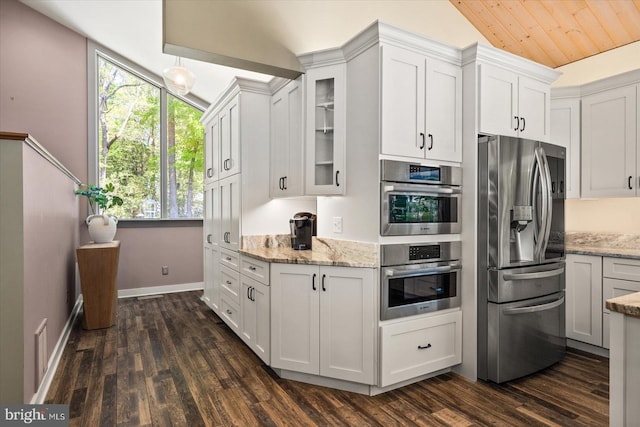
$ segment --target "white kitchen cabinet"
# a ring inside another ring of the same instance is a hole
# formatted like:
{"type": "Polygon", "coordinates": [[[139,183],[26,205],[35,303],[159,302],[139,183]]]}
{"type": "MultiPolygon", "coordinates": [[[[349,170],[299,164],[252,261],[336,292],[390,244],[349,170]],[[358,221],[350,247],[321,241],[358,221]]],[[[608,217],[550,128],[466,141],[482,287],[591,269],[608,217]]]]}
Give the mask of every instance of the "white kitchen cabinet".
{"type": "Polygon", "coordinates": [[[272,95],[271,99],[270,160],[270,196],[274,198],[300,196],[304,194],[303,156],[304,152],[304,143],[303,120],[304,115],[303,102],[303,76],[291,81],[272,95]]]}
{"type": "Polygon", "coordinates": [[[565,198],[580,198],[580,161],[581,151],[580,147],[581,143],[580,132],[580,97],[572,97],[570,98],[552,98],[551,103],[551,143],[565,147],[566,151],[565,174],[565,198]]]}
{"type": "Polygon", "coordinates": [[[375,329],[377,308],[375,296],[376,292],[375,269],[285,264],[271,264],[271,363],[272,367],[372,385],[375,381],[374,368],[375,329]]]}
{"type": "Polygon", "coordinates": [[[462,312],[458,310],[444,314],[428,316],[415,319],[390,322],[380,327],[381,339],[381,371],[380,386],[383,387],[431,373],[461,363],[462,357],[462,312]]]}
{"type": "Polygon", "coordinates": [[[256,280],[241,274],[240,277],[241,293],[240,312],[240,337],[266,364],[270,364],[270,287],[256,280]]]}
{"type": "Polygon", "coordinates": [[[382,81],[381,154],[393,155],[430,160],[442,160],[458,162],[462,161],[462,72],[460,66],[432,57],[394,46],[386,45],[381,47],[382,67],[382,81]]]}
{"type": "Polygon", "coordinates": [[[204,250],[204,284],[203,301],[217,314],[219,314],[220,304],[220,271],[219,256],[220,254],[218,245],[205,245],[204,250]]]}
{"type": "Polygon", "coordinates": [[[568,338],[598,346],[602,346],[602,257],[598,256],[568,254],[566,258],[566,333],[568,338]]]}
{"type": "Polygon", "coordinates": [[[306,176],[305,183],[306,193],[312,195],[344,195],[346,183],[345,162],[346,140],[346,64],[342,63],[308,69],[306,73],[306,176]]]}
{"type": "Polygon", "coordinates": [[[638,85],[633,84],[582,96],[582,197],[630,197],[639,195],[638,151],[637,146],[638,137],[637,92],[638,85]]]}
{"type": "Polygon", "coordinates": [[[219,147],[219,151],[220,155],[219,160],[219,178],[221,179],[241,172],[240,151],[240,95],[237,95],[232,99],[222,108],[218,114],[219,118],[219,130],[220,134],[219,147]]]}
{"type": "Polygon", "coordinates": [[[640,292],[640,260],[623,258],[603,257],[603,294],[602,298],[603,318],[603,347],[609,348],[610,340],[610,327],[609,323],[610,319],[610,312],[606,307],[606,301],[609,299],[637,292],[640,292]]]}
{"type": "Polygon", "coordinates": [[[241,183],[240,175],[236,174],[219,181],[220,217],[220,236],[219,245],[225,248],[237,251],[239,247],[240,237],[240,229],[241,189],[240,187],[241,183]]]}
{"type": "Polygon", "coordinates": [[[485,134],[513,136],[546,142],[550,142],[550,85],[546,83],[488,63],[482,63],[480,67],[479,108],[479,131],[485,134]]]}
{"type": "Polygon", "coordinates": [[[220,154],[220,146],[219,117],[216,113],[216,115],[209,117],[207,121],[203,123],[205,134],[205,152],[204,156],[205,164],[205,184],[209,184],[218,180],[219,178],[219,168],[220,162],[219,158],[220,154]]]}

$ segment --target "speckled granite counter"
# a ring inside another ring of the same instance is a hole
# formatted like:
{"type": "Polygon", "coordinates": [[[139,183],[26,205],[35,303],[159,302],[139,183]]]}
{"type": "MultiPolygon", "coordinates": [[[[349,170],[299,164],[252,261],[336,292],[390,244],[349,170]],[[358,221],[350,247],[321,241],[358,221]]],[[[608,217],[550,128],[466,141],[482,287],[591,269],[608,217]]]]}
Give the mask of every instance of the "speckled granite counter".
{"type": "Polygon", "coordinates": [[[569,232],[565,233],[565,249],[567,253],[574,254],[593,255],[624,258],[640,259],[640,235],[612,233],[569,232]]]}
{"type": "Polygon", "coordinates": [[[606,302],[606,306],[609,310],[621,313],[625,315],[636,317],[640,318],[640,292],[631,294],[625,295],[607,300],[606,302]]]}
{"type": "Polygon", "coordinates": [[[238,252],[267,262],[282,263],[359,267],[379,267],[378,245],[374,243],[367,243],[314,237],[312,243],[312,250],[291,250],[289,235],[279,235],[275,236],[242,236],[242,248],[238,252]]]}

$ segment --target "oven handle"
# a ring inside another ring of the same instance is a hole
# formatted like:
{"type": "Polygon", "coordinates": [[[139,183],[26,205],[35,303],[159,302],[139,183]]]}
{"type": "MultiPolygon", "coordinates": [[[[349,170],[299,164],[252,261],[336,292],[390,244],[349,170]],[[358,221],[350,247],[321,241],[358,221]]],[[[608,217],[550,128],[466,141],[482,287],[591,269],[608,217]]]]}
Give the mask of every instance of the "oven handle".
{"type": "Polygon", "coordinates": [[[409,271],[401,269],[387,268],[384,271],[384,277],[393,277],[400,278],[422,276],[432,275],[456,271],[460,271],[461,267],[458,265],[453,265],[449,266],[431,267],[421,270],[413,270],[409,271]]]}
{"type": "Polygon", "coordinates": [[[437,185],[421,184],[409,184],[393,183],[383,182],[383,189],[385,193],[392,192],[406,192],[420,194],[461,194],[461,187],[437,185]]]}

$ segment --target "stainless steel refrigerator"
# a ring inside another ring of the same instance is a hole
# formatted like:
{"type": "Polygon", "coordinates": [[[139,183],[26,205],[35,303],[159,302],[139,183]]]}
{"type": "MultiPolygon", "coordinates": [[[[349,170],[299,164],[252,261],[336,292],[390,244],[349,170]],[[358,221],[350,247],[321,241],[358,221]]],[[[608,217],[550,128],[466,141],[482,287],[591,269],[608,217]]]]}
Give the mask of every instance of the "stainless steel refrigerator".
{"type": "Polygon", "coordinates": [[[536,141],[504,136],[484,136],[479,138],[478,262],[478,378],[500,383],[530,374],[547,367],[562,359],[566,348],[565,317],[565,253],[564,248],[565,148],[536,141]]]}

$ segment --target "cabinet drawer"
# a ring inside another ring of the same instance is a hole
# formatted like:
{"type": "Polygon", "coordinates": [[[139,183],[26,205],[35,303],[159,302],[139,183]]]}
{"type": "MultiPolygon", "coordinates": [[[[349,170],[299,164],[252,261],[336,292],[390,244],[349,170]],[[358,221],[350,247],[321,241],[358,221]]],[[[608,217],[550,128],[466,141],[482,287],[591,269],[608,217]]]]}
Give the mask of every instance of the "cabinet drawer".
{"type": "Polygon", "coordinates": [[[381,369],[380,386],[383,387],[423,375],[461,363],[462,321],[462,311],[457,311],[414,320],[403,321],[381,326],[381,369]]]}
{"type": "Polygon", "coordinates": [[[220,316],[225,323],[237,334],[239,334],[240,311],[238,304],[228,299],[227,295],[223,294],[221,298],[221,302],[220,304],[221,308],[220,312],[220,316]]]}
{"type": "Polygon", "coordinates": [[[640,292],[640,282],[625,280],[605,278],[603,280],[603,297],[602,295],[603,312],[607,313],[611,312],[606,308],[606,300],[617,297],[627,295],[633,293],[640,292]]]}
{"type": "Polygon", "coordinates": [[[240,271],[242,274],[252,278],[265,285],[269,285],[269,263],[253,258],[242,255],[240,258],[240,271]]]}
{"type": "Polygon", "coordinates": [[[220,264],[224,266],[228,267],[236,271],[240,270],[239,269],[239,260],[240,258],[238,253],[236,252],[221,248],[220,255],[220,264]]]}
{"type": "Polygon", "coordinates": [[[636,281],[640,281],[640,260],[620,258],[603,257],[603,277],[626,280],[636,281]]]}
{"type": "Polygon", "coordinates": [[[221,266],[220,270],[221,284],[222,294],[227,296],[225,297],[230,300],[234,302],[239,305],[240,301],[240,287],[239,272],[231,270],[229,267],[221,266]]]}

